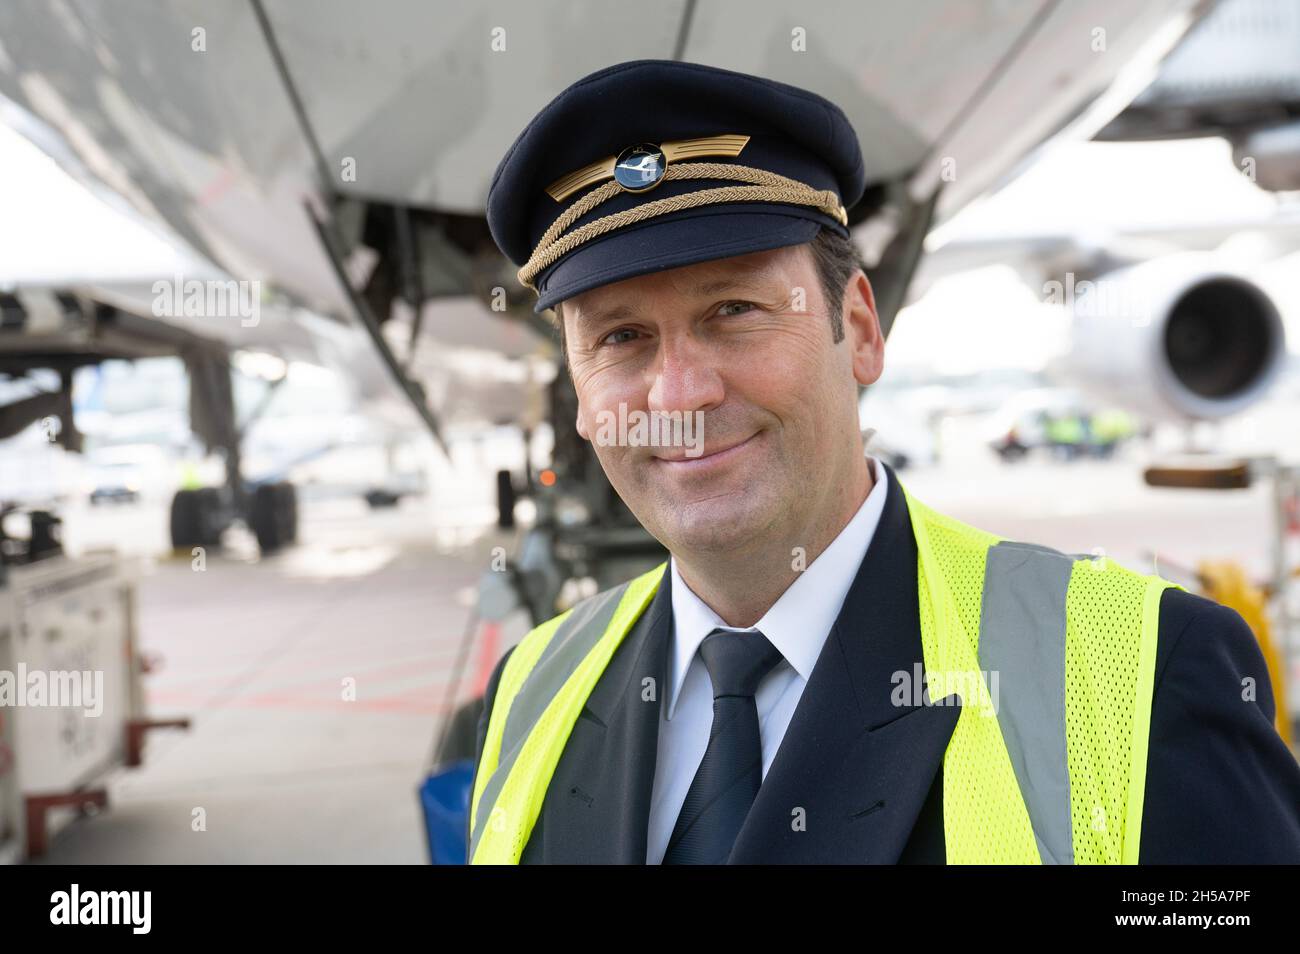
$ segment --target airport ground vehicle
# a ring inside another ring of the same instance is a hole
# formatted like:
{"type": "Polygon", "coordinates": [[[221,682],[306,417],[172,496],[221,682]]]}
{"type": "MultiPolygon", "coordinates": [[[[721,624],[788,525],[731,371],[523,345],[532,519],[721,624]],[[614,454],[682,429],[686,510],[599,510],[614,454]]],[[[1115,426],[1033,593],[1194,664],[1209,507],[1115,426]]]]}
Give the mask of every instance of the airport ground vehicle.
{"type": "Polygon", "coordinates": [[[104,503],[134,503],[140,499],[140,481],[135,467],[128,463],[114,463],[101,467],[95,477],[95,485],[89,495],[89,500],[92,505],[104,503]]]}
{"type": "Polygon", "coordinates": [[[164,725],[184,727],[187,721],[150,722],[145,715],[140,681],[145,667],[136,646],[135,583],[130,565],[110,553],[70,560],[60,552],[57,520],[44,511],[25,512],[10,509],[1,519],[6,526],[25,520],[29,528],[25,538],[12,530],[4,536],[0,559],[0,763],[0,862],[15,862],[43,854],[52,832],[82,813],[107,808],[106,774],[142,763],[146,731],[164,725]]]}
{"type": "Polygon", "coordinates": [[[1006,463],[1015,463],[1034,453],[1047,453],[1064,460],[1111,457],[1123,442],[1138,432],[1131,415],[1119,409],[1098,407],[1067,390],[1037,389],[1014,397],[995,414],[991,426],[990,448],[1006,463]]]}

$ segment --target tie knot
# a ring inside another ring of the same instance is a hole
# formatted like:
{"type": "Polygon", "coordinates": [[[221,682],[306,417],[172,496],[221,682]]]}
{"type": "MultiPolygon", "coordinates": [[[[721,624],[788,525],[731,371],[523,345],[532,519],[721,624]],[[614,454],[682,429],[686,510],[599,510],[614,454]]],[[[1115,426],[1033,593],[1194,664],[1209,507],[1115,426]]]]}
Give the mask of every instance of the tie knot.
{"type": "Polygon", "coordinates": [[[715,699],[725,696],[753,696],[761,680],[782,658],[781,652],[759,631],[737,632],[716,630],[700,644],[699,651],[711,679],[715,699]]]}

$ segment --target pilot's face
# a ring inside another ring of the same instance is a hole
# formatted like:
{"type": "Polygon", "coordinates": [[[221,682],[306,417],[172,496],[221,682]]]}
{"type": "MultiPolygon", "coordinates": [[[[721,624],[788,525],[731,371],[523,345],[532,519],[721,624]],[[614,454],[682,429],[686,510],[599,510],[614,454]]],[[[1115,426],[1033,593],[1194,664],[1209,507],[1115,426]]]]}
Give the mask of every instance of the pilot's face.
{"type": "Polygon", "coordinates": [[[578,433],[591,442],[610,482],[642,524],[672,552],[703,554],[789,544],[843,511],[843,494],[852,493],[853,471],[863,461],[855,385],[873,383],[882,370],[883,345],[868,282],[859,271],[849,283],[843,307],[845,338],[836,343],[810,247],[797,246],[668,270],[593,289],[566,301],[562,307],[570,368],[579,402],[578,433]],[[637,434],[637,419],[651,423],[637,434]]]}

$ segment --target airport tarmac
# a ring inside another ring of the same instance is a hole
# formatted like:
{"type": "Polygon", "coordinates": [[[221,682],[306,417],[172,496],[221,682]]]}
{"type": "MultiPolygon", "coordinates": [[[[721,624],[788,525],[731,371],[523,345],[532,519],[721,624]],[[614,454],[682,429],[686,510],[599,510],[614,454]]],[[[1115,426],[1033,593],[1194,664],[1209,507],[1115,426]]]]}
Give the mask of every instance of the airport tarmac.
{"type": "MultiPolygon", "coordinates": [[[[109,777],[109,811],[73,822],[52,840],[46,863],[423,862],[427,853],[416,795],[477,580],[493,546],[505,542],[493,526],[490,507],[439,508],[431,498],[409,498],[392,510],[371,511],[353,499],[303,503],[300,545],[259,564],[250,543],[235,535],[228,553],[208,555],[204,570],[176,558],[145,559],[139,581],[140,648],[162,664],[145,679],[150,717],[191,716],[190,731],[160,730],[149,737],[145,766],[109,777]],[[343,698],[347,679],[355,680],[355,700],[343,698]]],[[[1258,573],[1268,567],[1270,504],[1267,487],[1223,493],[1147,489],[1135,461],[1000,464],[990,455],[966,451],[939,469],[899,472],[910,492],[932,506],[997,533],[1075,552],[1103,552],[1148,573],[1151,551],[1190,563],[1203,556],[1238,558],[1258,573]]],[[[131,540],[143,556],[163,539],[165,513],[144,506],[87,510],[69,536],[87,546],[99,539],[131,540]]],[[[484,661],[471,654],[466,682],[473,683],[484,661]]]]}
{"type": "MultiPolygon", "coordinates": [[[[427,499],[414,498],[391,510],[369,511],[361,501],[340,500],[302,506],[301,545],[258,564],[237,535],[230,553],[208,555],[202,571],[185,558],[145,562],[138,582],[141,652],[161,662],[145,679],[150,718],[191,717],[190,731],[160,730],[149,736],[144,767],[111,775],[109,811],[77,821],[54,838],[45,861],[52,863],[423,862],[426,857],[416,793],[439,717],[480,568],[488,564],[490,546],[503,541],[482,512],[468,525],[439,520],[427,499]],[[345,699],[346,680],[355,680],[355,699],[345,699]]],[[[154,539],[158,513],[117,506],[94,513],[95,521],[119,527],[130,521],[139,527],[137,541],[154,539]]],[[[471,656],[465,680],[473,682],[478,661],[471,656]]]]}

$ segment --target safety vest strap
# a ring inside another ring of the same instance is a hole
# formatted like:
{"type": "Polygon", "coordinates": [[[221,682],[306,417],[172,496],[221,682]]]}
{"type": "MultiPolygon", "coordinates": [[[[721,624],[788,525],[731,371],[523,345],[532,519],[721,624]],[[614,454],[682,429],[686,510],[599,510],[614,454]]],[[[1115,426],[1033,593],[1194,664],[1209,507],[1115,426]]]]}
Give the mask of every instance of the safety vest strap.
{"type": "Polygon", "coordinates": [[[665,569],[664,563],[632,581],[589,599],[564,616],[531,631],[511,656],[498,686],[472,800],[470,857],[473,863],[518,863],[541,808],[547,788],[577,717],[618,646],[653,598],[665,569]]]}
{"type": "Polygon", "coordinates": [[[555,617],[533,629],[520,642],[509,657],[498,683],[483,748],[477,768],[470,808],[470,831],[477,831],[477,809],[489,780],[496,774],[503,741],[504,731],[514,697],[557,631],[569,618],[571,611],[555,617]]]}
{"type": "Polygon", "coordinates": [[[949,863],[1110,863],[1137,862],[1161,592],[1174,584],[1155,576],[1143,576],[1107,559],[1003,539],[935,512],[906,494],[917,544],[922,643],[931,699],[956,691],[964,706],[944,757],[945,838],[949,863]]]}
{"type": "Polygon", "coordinates": [[[945,752],[943,766],[944,832],[948,863],[993,863],[1036,864],[1041,861],[1032,825],[996,715],[988,704],[978,704],[990,696],[978,656],[980,610],[987,550],[1001,540],[996,535],[973,528],[931,509],[912,496],[901,481],[918,550],[918,591],[923,661],[930,699],[940,701],[955,692],[962,698],[962,710],[945,752]]]}
{"type": "Polygon", "coordinates": [[[1067,599],[1066,703],[1075,863],[1137,864],[1139,856],[1161,600],[1164,589],[1182,586],[1155,575],[1139,574],[1107,558],[1081,558],[1075,561],[1067,599]]]}

